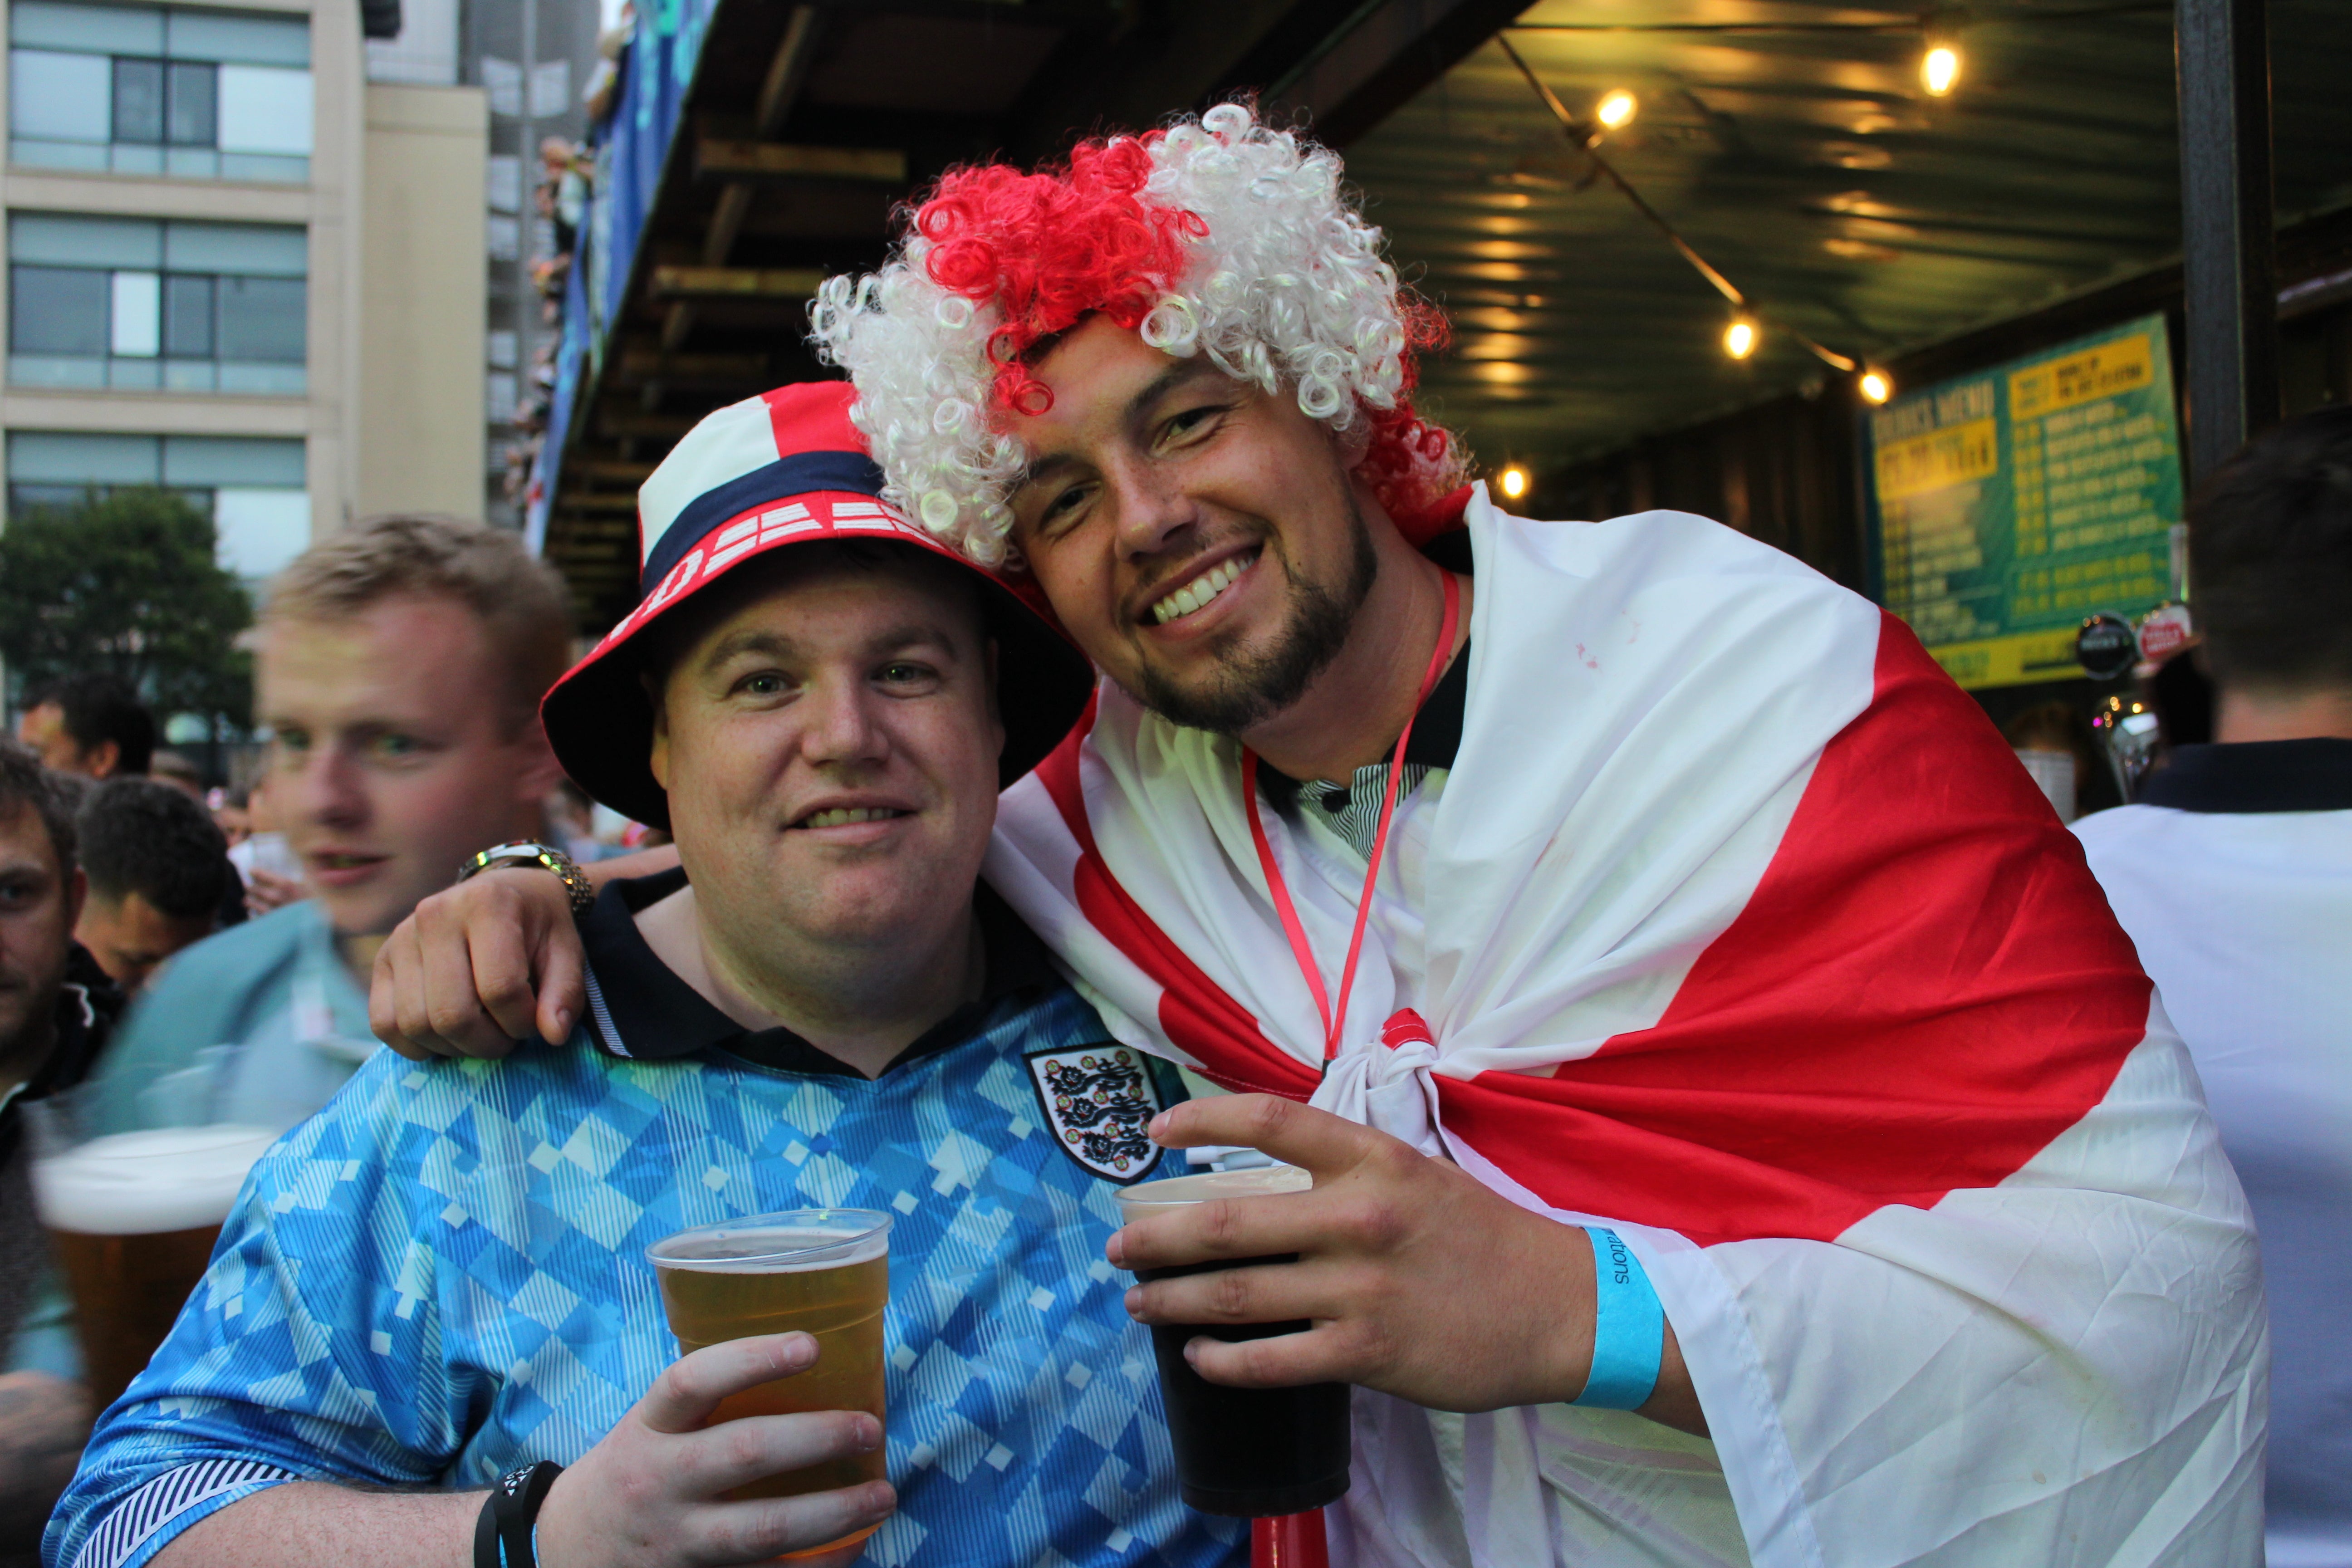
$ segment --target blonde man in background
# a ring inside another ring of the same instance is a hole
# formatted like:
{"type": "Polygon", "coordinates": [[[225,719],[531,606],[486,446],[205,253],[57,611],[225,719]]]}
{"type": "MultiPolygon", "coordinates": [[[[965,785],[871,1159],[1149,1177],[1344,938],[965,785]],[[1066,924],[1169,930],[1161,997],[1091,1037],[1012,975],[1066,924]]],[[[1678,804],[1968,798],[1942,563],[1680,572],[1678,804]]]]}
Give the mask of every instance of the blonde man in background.
{"type": "Polygon", "coordinates": [[[538,699],[568,665],[570,618],[562,582],[505,531],[434,517],[393,516],[367,521],[308,550],[274,583],[260,629],[256,719],[273,734],[265,784],[271,809],[312,895],[179,952],[128,1021],[100,1075],[108,1121],[132,1123],[138,1092],[166,1073],[217,1060],[209,1113],[215,1119],[288,1126],[320,1108],[374,1046],[367,1023],[366,977],[382,940],[426,894],[446,886],[460,862],[488,845],[538,835],[541,800],[561,774],[536,717],[538,699]]]}

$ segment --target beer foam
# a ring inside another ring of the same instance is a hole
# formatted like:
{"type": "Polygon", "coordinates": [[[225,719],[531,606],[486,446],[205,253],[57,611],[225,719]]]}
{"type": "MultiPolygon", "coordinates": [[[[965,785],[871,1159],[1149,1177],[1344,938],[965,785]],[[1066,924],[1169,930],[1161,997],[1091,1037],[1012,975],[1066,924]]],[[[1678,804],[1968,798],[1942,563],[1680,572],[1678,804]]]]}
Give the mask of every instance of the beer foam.
{"type": "Polygon", "coordinates": [[[236,1124],[134,1131],[99,1138],[34,1163],[32,1171],[40,1218],[53,1229],[99,1235],[157,1234],[221,1224],[227,1216],[249,1169],[278,1135],[266,1129],[236,1124]]]}
{"type": "Polygon", "coordinates": [[[1116,1195],[1123,1210],[1148,1210],[1217,1200],[1305,1192],[1313,1186],[1312,1173],[1302,1168],[1283,1163],[1223,1172],[1213,1172],[1140,1184],[1119,1190],[1116,1195]]]}
{"type": "Polygon", "coordinates": [[[707,1273],[775,1274],[824,1270],[873,1261],[887,1255],[888,1226],[844,1228],[757,1225],[742,1226],[717,1226],[674,1236],[648,1248],[647,1256],[656,1267],[707,1273]]]}

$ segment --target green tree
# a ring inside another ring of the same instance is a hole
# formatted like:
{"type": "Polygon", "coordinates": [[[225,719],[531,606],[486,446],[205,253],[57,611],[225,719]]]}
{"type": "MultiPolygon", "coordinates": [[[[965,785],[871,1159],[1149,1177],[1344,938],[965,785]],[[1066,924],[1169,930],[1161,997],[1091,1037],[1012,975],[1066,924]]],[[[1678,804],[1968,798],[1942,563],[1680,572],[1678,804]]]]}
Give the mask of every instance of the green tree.
{"type": "Polygon", "coordinates": [[[252,622],[252,606],[239,580],[215,563],[215,529],[186,498],[162,489],[123,489],[80,504],[28,508],[0,532],[0,655],[24,690],[78,671],[109,669],[131,682],[160,714],[192,711],[247,725],[251,705],[251,659],[236,640],[252,622]]]}

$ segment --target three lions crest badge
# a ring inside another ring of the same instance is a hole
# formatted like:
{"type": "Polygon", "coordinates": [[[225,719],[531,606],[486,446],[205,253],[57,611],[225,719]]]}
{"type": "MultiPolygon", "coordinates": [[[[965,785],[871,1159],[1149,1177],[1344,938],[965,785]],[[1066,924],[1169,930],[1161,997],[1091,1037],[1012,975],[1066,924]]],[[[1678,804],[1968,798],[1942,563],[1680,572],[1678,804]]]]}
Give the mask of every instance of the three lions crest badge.
{"type": "Polygon", "coordinates": [[[1066,1049],[1037,1053],[1025,1058],[1047,1126],[1069,1155],[1093,1173],[1123,1186],[1139,1180],[1154,1165],[1160,1152],[1145,1134],[1150,1121],[1164,1108],[1162,1097],[1141,1054],[1129,1047],[1104,1040],[1066,1049]]]}

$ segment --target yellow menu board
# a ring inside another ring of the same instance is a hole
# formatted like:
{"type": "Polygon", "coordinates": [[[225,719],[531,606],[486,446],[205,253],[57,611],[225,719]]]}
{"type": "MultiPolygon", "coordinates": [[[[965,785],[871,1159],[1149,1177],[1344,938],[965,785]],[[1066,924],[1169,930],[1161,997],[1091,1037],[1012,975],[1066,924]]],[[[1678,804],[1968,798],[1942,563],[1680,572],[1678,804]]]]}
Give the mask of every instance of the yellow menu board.
{"type": "Polygon", "coordinates": [[[1863,416],[1873,595],[1912,626],[1932,655],[1965,687],[1993,687],[2077,676],[2073,639],[2084,617],[2104,610],[2134,618],[2174,594],[2182,485],[2165,321],[2153,315],[2008,364],[1910,393],[1863,416]]]}

